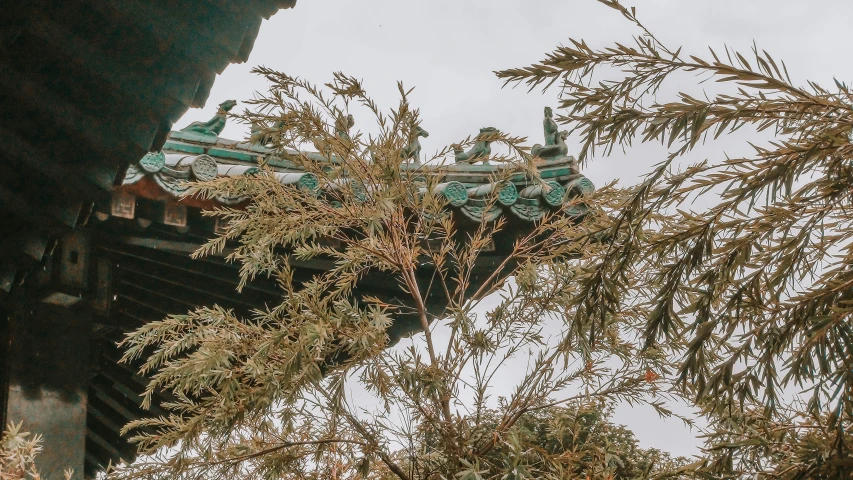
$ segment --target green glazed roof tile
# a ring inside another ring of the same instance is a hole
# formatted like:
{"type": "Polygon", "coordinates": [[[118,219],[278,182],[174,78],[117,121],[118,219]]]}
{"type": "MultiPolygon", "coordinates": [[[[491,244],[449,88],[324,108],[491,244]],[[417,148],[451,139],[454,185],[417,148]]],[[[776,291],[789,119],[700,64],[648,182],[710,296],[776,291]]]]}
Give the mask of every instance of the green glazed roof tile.
{"type": "MultiPolygon", "coordinates": [[[[508,166],[503,164],[480,164],[458,163],[445,168],[441,184],[436,188],[447,198],[449,208],[457,211],[462,217],[475,221],[493,221],[507,214],[528,222],[538,221],[549,211],[560,211],[573,217],[585,214],[588,210],[585,204],[569,201],[595,190],[592,182],[581,174],[573,157],[537,162],[540,177],[547,182],[548,188],[536,183],[523,172],[515,173],[501,183],[494,184],[495,176],[501,176],[508,166]]],[[[286,150],[283,159],[272,155],[273,151],[265,146],[207,135],[192,131],[172,132],[162,151],[149,154],[129,168],[123,185],[135,184],[147,176],[152,178],[157,185],[172,196],[178,197],[189,189],[188,182],[209,178],[250,174],[257,171],[258,160],[263,158],[284,179],[302,182],[320,192],[336,185],[318,185],[315,177],[302,173],[297,165],[285,157],[303,154],[323,159],[317,153],[286,150]],[[153,168],[153,160],[164,154],[170,159],[180,158],[179,165],[170,166],[170,160],[162,169],[153,168]]],[[[216,198],[221,204],[230,205],[241,202],[245,198],[216,198]]],[[[428,169],[429,165],[417,167],[428,169]]]]}

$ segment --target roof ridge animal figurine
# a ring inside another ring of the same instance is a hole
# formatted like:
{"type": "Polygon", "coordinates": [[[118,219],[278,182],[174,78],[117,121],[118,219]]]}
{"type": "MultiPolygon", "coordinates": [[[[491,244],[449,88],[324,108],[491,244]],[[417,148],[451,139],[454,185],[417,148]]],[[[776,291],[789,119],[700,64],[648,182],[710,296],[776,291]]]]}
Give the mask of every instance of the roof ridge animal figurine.
{"type": "Polygon", "coordinates": [[[545,160],[555,160],[567,157],[568,153],[568,148],[565,141],[568,136],[568,132],[564,130],[557,135],[557,143],[554,145],[548,145],[544,146],[537,144],[530,149],[533,156],[541,158],[545,160]]]}
{"type": "Polygon", "coordinates": [[[545,146],[554,145],[558,143],[558,126],[553,119],[553,112],[551,107],[545,106],[544,111],[543,128],[545,139],[545,146]]]}
{"type": "Polygon", "coordinates": [[[455,162],[469,162],[480,161],[487,162],[491,153],[490,144],[498,130],[493,127],[483,127],[475,139],[475,145],[465,153],[459,144],[451,144],[454,151],[455,162]]]}
{"type": "Polygon", "coordinates": [[[209,120],[205,122],[196,121],[180,130],[183,132],[192,132],[207,136],[217,137],[221,133],[225,126],[228,112],[238,103],[234,100],[226,100],[220,104],[217,112],[215,116],[209,120]]]}
{"type": "Polygon", "coordinates": [[[407,160],[414,159],[414,163],[419,163],[419,159],[421,150],[421,144],[419,140],[419,137],[427,138],[430,134],[420,126],[415,124],[412,128],[409,134],[409,144],[401,150],[400,155],[403,160],[407,160]]]}
{"type": "Polygon", "coordinates": [[[551,108],[546,106],[544,110],[543,128],[545,140],[545,145],[535,144],[531,149],[531,153],[534,157],[538,157],[547,160],[556,160],[568,156],[568,148],[564,141],[569,134],[565,131],[558,131],[558,127],[556,123],[553,119],[553,113],[551,108]]]}
{"type": "Polygon", "coordinates": [[[334,127],[336,136],[347,145],[351,145],[352,141],[348,131],[355,125],[354,117],[350,114],[344,116],[342,115],[337,117],[334,127]]]}
{"type": "MultiPolygon", "coordinates": [[[[349,129],[353,127],[355,123],[354,118],[351,114],[345,116],[342,114],[337,116],[333,125],[334,132],[334,136],[338,139],[345,150],[350,150],[355,147],[349,133],[349,129]]],[[[332,142],[330,142],[331,137],[326,133],[322,133],[311,138],[311,142],[319,154],[323,156],[326,161],[333,161],[334,156],[332,142]]]]}
{"type": "Polygon", "coordinates": [[[251,121],[249,142],[259,145],[264,146],[270,145],[274,140],[272,134],[265,133],[269,130],[269,126],[264,122],[260,120],[251,121]]]}

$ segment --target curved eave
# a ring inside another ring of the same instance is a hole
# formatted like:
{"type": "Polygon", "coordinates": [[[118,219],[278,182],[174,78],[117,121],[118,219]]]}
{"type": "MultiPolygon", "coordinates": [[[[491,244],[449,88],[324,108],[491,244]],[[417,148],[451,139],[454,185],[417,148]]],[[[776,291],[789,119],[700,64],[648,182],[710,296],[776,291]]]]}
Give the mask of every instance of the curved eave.
{"type": "MultiPolygon", "coordinates": [[[[317,185],[292,162],[272,156],[271,150],[257,145],[215,137],[208,137],[190,132],[172,132],[161,153],[151,154],[129,167],[125,180],[115,191],[115,195],[131,195],[159,202],[179,202],[184,205],[203,209],[221,205],[235,206],[246,202],[243,198],[221,198],[216,201],[205,201],[184,196],[190,182],[218,177],[254,174],[258,160],[263,159],[275,170],[283,183],[298,183],[307,180],[309,185],[322,191],[334,187],[330,185],[317,185]]],[[[573,217],[583,215],[586,211],[585,206],[577,203],[575,199],[591,192],[594,188],[593,184],[579,172],[573,156],[557,160],[540,162],[537,166],[540,177],[548,186],[539,188],[522,172],[516,173],[500,185],[494,185],[493,178],[506,176],[501,173],[502,165],[496,164],[479,165],[457,164],[444,170],[439,188],[449,201],[448,208],[455,210],[461,218],[477,222],[482,220],[493,221],[503,216],[520,221],[535,222],[552,212],[560,212],[573,217]],[[495,189],[499,189],[498,202],[488,202],[495,189]]]]}

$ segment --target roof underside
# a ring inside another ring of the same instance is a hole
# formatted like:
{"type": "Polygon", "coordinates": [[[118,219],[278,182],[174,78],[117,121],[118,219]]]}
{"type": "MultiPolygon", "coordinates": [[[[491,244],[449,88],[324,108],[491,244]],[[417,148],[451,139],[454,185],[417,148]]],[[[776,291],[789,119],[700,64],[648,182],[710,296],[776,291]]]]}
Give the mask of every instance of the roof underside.
{"type": "Polygon", "coordinates": [[[9,291],[52,247],[53,241],[88,215],[93,201],[104,199],[115,182],[123,176],[125,166],[163,145],[173,124],[189,107],[203,106],[216,76],[230,63],[246,61],[263,19],[295,4],[295,0],[162,0],[155,2],[139,0],[1,0],[0,9],[0,207],[0,296],[9,291]]]}

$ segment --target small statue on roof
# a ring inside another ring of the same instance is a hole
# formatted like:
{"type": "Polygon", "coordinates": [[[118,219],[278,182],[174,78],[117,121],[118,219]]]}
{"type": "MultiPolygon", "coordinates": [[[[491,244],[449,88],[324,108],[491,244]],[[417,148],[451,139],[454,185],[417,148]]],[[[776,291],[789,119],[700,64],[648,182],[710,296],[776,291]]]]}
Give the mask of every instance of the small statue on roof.
{"type": "Polygon", "coordinates": [[[409,144],[401,150],[400,155],[403,160],[408,160],[413,159],[417,164],[419,161],[421,146],[419,137],[428,137],[429,133],[418,125],[413,123],[409,136],[409,144]]]}
{"type": "Polygon", "coordinates": [[[464,152],[459,144],[451,144],[453,149],[456,162],[469,162],[480,161],[487,162],[491,153],[490,143],[498,132],[497,128],[491,127],[485,127],[480,129],[480,133],[475,138],[475,144],[468,152],[464,152]]]}
{"type": "MultiPolygon", "coordinates": [[[[335,136],[346,149],[352,149],[354,146],[348,131],[354,126],[355,122],[351,114],[345,115],[341,114],[336,119],[333,127],[335,136]]],[[[314,136],[311,140],[317,152],[326,157],[326,159],[331,159],[332,155],[332,145],[327,134],[319,134],[314,136]]]]}
{"type": "Polygon", "coordinates": [[[531,152],[533,156],[541,158],[545,160],[556,160],[564,158],[568,156],[568,148],[565,141],[568,136],[568,132],[564,130],[557,135],[557,143],[553,145],[548,145],[544,146],[537,144],[532,147],[531,152]]]}
{"type": "Polygon", "coordinates": [[[544,111],[543,128],[545,139],[545,146],[554,145],[557,143],[558,131],[558,127],[556,123],[553,119],[553,112],[551,107],[545,106],[544,111]]]}
{"type": "Polygon", "coordinates": [[[553,113],[551,108],[546,106],[544,110],[543,128],[545,139],[545,145],[535,144],[531,149],[532,155],[546,160],[555,160],[565,158],[568,154],[568,149],[565,140],[569,134],[565,131],[558,131],[558,127],[556,123],[553,119],[553,113]]]}
{"type": "Polygon", "coordinates": [[[262,146],[268,146],[274,142],[274,138],[272,134],[268,133],[269,127],[266,123],[258,120],[251,122],[250,133],[250,142],[262,146]]]}
{"type": "Polygon", "coordinates": [[[238,103],[234,100],[226,100],[220,104],[217,112],[215,116],[206,122],[194,122],[180,130],[183,132],[192,132],[207,136],[217,137],[221,133],[225,126],[227,118],[227,113],[238,103]]]}
{"type": "Polygon", "coordinates": [[[337,118],[335,124],[335,133],[338,138],[346,144],[349,145],[353,142],[349,134],[349,130],[355,125],[354,118],[351,114],[349,114],[345,116],[342,115],[337,118]]]}

